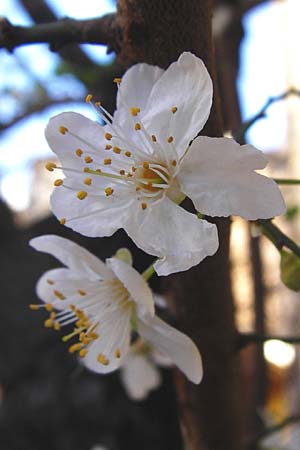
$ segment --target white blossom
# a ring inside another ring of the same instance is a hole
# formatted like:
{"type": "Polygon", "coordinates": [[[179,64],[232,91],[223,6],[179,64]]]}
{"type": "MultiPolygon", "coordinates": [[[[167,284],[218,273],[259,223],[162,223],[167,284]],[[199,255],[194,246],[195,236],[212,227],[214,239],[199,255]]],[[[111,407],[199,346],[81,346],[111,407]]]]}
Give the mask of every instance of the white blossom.
{"type": "Polygon", "coordinates": [[[37,250],[49,253],[54,256],[67,267],[48,270],[37,282],[37,295],[45,303],[40,305],[31,305],[31,309],[35,310],[43,307],[51,314],[45,322],[45,326],[57,330],[66,325],[74,325],[73,331],[62,339],[66,342],[72,339],[78,340],[68,348],[71,353],[77,352],[85,366],[98,373],[108,373],[122,366],[130,349],[132,327],[146,341],[158,351],[167,356],[193,383],[200,383],[202,376],[202,366],[200,354],[194,343],[187,336],[170,326],[155,315],[153,295],[145,280],[133,267],[117,257],[108,258],[105,263],[80,246],[67,239],[52,235],[46,235],[32,239],[29,244],[37,250]]]}
{"type": "Polygon", "coordinates": [[[99,102],[92,103],[91,96],[87,97],[105,122],[104,126],[73,112],[66,112],[51,119],[46,130],[46,137],[50,146],[60,159],[61,167],[48,163],[48,170],[62,169],[66,179],[58,179],[51,200],[51,208],[62,223],[86,236],[109,236],[122,227],[137,245],[146,252],[159,258],[155,265],[156,272],[160,275],[186,270],[218,250],[217,227],[178,206],[187,195],[192,200],[196,209],[205,215],[214,216],[239,215],[250,220],[269,218],[282,214],[286,207],[276,183],[254,171],[266,167],[266,159],[260,151],[249,145],[241,146],[232,139],[220,138],[196,137],[203,127],[210,113],[213,89],[211,79],[202,61],[191,53],[185,52],[165,70],[144,63],[133,66],[125,74],[122,81],[118,80],[117,110],[112,117],[99,102]]]}

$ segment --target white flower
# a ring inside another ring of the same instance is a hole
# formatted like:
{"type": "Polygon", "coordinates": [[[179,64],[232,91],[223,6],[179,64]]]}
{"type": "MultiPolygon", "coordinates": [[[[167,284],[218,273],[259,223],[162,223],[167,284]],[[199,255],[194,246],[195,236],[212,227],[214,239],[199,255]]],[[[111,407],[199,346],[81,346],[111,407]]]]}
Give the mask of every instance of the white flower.
{"type": "MultiPolygon", "coordinates": [[[[240,147],[233,139],[198,137],[190,144],[204,126],[210,111],[212,100],[212,81],[202,61],[191,53],[185,52],[165,71],[157,67],[145,64],[137,64],[128,70],[119,84],[117,99],[117,109],[113,117],[97,102],[93,105],[106,123],[104,127],[78,114],[71,112],[61,114],[51,119],[46,130],[46,137],[50,146],[60,159],[65,179],[58,179],[51,200],[52,210],[62,223],[83,234],[91,237],[112,235],[118,228],[123,228],[136,244],[146,252],[160,258],[155,264],[155,270],[160,275],[185,270],[218,251],[218,239],[216,226],[184,210],[179,204],[188,195],[198,211],[211,216],[240,215],[246,219],[269,218],[282,213],[285,209],[283,200],[276,184],[271,180],[253,171],[266,167],[266,160],[262,153],[249,145],[240,147]]],[[[52,170],[56,167],[49,162],[48,169],[52,170]]]]}
{"type": "Polygon", "coordinates": [[[31,309],[38,309],[43,306],[50,314],[44,326],[58,330],[64,325],[75,324],[73,331],[62,339],[66,341],[74,337],[79,340],[68,348],[71,353],[78,352],[85,366],[98,373],[108,373],[118,368],[123,364],[130,346],[132,325],[137,332],[142,337],[156,349],[171,359],[174,364],[178,366],[193,383],[200,383],[202,376],[202,366],[200,354],[191,339],[167,324],[155,315],[153,296],[151,291],[143,277],[127,263],[115,257],[106,260],[105,264],[95,256],[80,246],[67,239],[52,235],[36,237],[29,242],[37,250],[52,254],[67,267],[54,269],[46,272],[37,282],[37,293],[40,299],[44,301],[45,305],[31,305],[31,309]],[[54,310],[60,310],[57,314],[54,310]]]}
{"type": "Polygon", "coordinates": [[[161,383],[161,376],[159,368],[156,366],[169,367],[173,365],[169,358],[165,357],[154,349],[153,347],[139,338],[131,347],[127,356],[121,369],[121,378],[126,391],[129,397],[134,400],[142,400],[146,398],[152,390],[157,389],[161,383]]]}

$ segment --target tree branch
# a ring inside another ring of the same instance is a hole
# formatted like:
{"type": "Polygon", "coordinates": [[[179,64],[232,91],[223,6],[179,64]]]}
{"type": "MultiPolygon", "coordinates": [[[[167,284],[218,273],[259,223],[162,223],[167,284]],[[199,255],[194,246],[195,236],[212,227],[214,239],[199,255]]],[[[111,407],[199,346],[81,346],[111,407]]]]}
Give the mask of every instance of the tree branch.
{"type": "Polygon", "coordinates": [[[0,48],[4,48],[11,52],[19,46],[37,43],[49,43],[51,51],[57,51],[67,44],[76,43],[84,43],[108,45],[111,50],[119,51],[120,32],[116,22],[116,14],[108,14],[99,18],[83,20],[77,20],[69,18],[65,18],[54,22],[29,26],[21,26],[13,25],[7,18],[0,18],[0,48]]]}
{"type": "Polygon", "coordinates": [[[249,448],[257,448],[259,441],[266,437],[279,431],[287,426],[292,425],[290,424],[296,423],[300,421],[300,415],[291,415],[283,420],[277,424],[271,426],[262,431],[253,441],[249,443],[249,448]]]}
{"type": "Polygon", "coordinates": [[[273,224],[271,220],[259,219],[257,221],[262,228],[263,233],[275,246],[279,251],[284,247],[285,247],[292,251],[296,256],[300,257],[300,247],[292,240],[285,234],[275,225],[273,224]]]}
{"type": "Polygon", "coordinates": [[[243,333],[239,334],[237,344],[238,349],[244,348],[248,345],[253,344],[262,344],[269,340],[279,340],[288,343],[298,345],[300,344],[300,336],[288,336],[266,335],[261,335],[254,332],[255,333],[243,333]]]}

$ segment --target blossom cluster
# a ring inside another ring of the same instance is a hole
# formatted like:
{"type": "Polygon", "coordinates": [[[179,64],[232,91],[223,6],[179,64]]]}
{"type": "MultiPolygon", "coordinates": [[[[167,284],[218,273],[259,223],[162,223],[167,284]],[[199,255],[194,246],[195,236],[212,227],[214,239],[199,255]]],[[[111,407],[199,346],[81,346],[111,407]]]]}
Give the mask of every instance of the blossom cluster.
{"type": "MultiPolygon", "coordinates": [[[[51,209],[61,223],[86,236],[93,237],[110,236],[122,227],[138,247],[157,258],[153,266],[158,275],[166,275],[188,269],[217,252],[219,243],[216,225],[202,217],[223,217],[238,215],[248,220],[265,219],[282,214],[285,210],[284,201],[275,181],[255,171],[265,168],[267,161],[263,153],[250,145],[241,146],[232,139],[198,136],[209,116],[213,97],[212,81],[202,61],[191,53],[185,52],[166,70],[146,64],[138,64],[130,68],[122,79],[118,79],[117,108],[113,116],[89,94],[86,100],[90,103],[102,120],[103,124],[92,121],[77,113],[68,112],[52,117],[46,129],[46,139],[61,163],[48,163],[46,167],[51,171],[61,171],[62,176],[54,181],[55,189],[51,197],[51,209]],[[188,212],[181,204],[187,196],[195,206],[195,213],[188,212]]],[[[78,341],[69,347],[70,352],[76,352],[88,368],[100,373],[110,372],[122,366],[126,378],[130,358],[138,366],[136,349],[154,349],[182,370],[191,381],[198,384],[203,376],[199,351],[188,337],[164,322],[155,314],[153,295],[145,280],[131,265],[130,261],[114,256],[104,263],[76,244],[56,236],[42,236],[31,241],[31,245],[38,250],[51,253],[67,266],[47,272],[38,282],[37,292],[50,314],[45,325],[59,330],[63,325],[75,324],[73,331],[65,339],[77,337],[78,341]],[[131,341],[132,329],[139,335],[143,346],[131,341]]]]}

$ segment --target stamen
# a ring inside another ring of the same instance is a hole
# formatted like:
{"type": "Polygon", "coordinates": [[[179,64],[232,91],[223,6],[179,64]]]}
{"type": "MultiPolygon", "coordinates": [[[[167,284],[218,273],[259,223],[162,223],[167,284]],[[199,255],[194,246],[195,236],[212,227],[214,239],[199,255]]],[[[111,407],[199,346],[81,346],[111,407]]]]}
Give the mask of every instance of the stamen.
{"type": "Polygon", "coordinates": [[[65,300],[66,297],[59,291],[58,290],[54,290],[53,292],[56,297],[61,300],[65,300]]]}
{"type": "Polygon", "coordinates": [[[81,349],[79,352],[79,354],[80,358],[84,358],[88,352],[88,350],[86,349],[81,349]]]}
{"type": "Polygon", "coordinates": [[[119,154],[121,153],[121,149],[118,147],[114,147],[113,150],[114,153],[119,154]]]}
{"type": "Polygon", "coordinates": [[[93,161],[93,160],[90,156],[86,156],[84,159],[87,164],[94,162],[93,161]]]}
{"type": "Polygon", "coordinates": [[[131,157],[131,155],[132,155],[130,151],[125,151],[125,153],[124,153],[126,157],[131,157]]]}
{"type": "Polygon", "coordinates": [[[63,135],[64,135],[69,131],[67,127],[63,126],[60,126],[59,128],[59,132],[63,135]]]}
{"type": "Polygon", "coordinates": [[[84,184],[89,185],[91,185],[92,181],[92,179],[91,178],[87,178],[84,180],[84,184]]]}
{"type": "Polygon", "coordinates": [[[119,348],[117,348],[114,353],[114,356],[118,359],[121,357],[121,353],[119,348]]]}
{"type": "Polygon", "coordinates": [[[93,97],[93,95],[92,94],[88,94],[86,97],[85,101],[88,103],[90,103],[93,97]]]}
{"type": "Polygon", "coordinates": [[[52,162],[48,162],[45,166],[46,169],[51,172],[56,168],[57,168],[57,165],[56,164],[52,162]]]}
{"type": "Polygon", "coordinates": [[[61,225],[65,225],[66,221],[66,219],[65,218],[61,218],[59,221],[59,222],[61,225]]]}
{"type": "Polygon", "coordinates": [[[141,205],[142,210],[145,210],[147,207],[148,206],[146,202],[142,202],[141,205]]]}
{"type": "Polygon", "coordinates": [[[140,123],[136,123],[134,129],[135,127],[136,132],[137,131],[141,130],[141,124],[140,123]]]}
{"type": "Polygon", "coordinates": [[[104,165],[110,165],[112,161],[110,158],[105,158],[103,161],[104,165]]]}
{"type": "Polygon", "coordinates": [[[121,83],[122,79],[120,78],[114,78],[113,81],[114,83],[119,84],[121,83]]]}
{"type": "Polygon", "coordinates": [[[125,169],[124,171],[123,169],[119,171],[120,175],[123,175],[121,176],[125,175],[125,169]]]}
{"type": "Polygon", "coordinates": [[[79,147],[78,149],[76,149],[75,153],[78,157],[82,157],[80,156],[84,153],[83,152],[79,147]]]}
{"type": "Polygon", "coordinates": [[[111,187],[107,187],[104,191],[106,194],[106,196],[108,196],[112,195],[114,191],[111,187]]]}
{"type": "Polygon", "coordinates": [[[97,358],[97,361],[103,365],[107,366],[108,364],[109,366],[109,360],[101,353],[100,353],[97,358]]]}
{"type": "Polygon", "coordinates": [[[78,291],[79,295],[84,296],[86,295],[86,292],[80,289],[78,291]]]}
{"type": "Polygon", "coordinates": [[[171,109],[171,110],[174,115],[177,111],[179,109],[175,106],[174,105],[171,109]]]}
{"type": "Polygon", "coordinates": [[[41,306],[41,305],[34,304],[30,304],[29,306],[30,310],[35,311],[39,310],[41,306]]]}
{"type": "Polygon", "coordinates": [[[87,196],[88,195],[86,191],[82,191],[82,190],[77,193],[77,198],[81,200],[85,199],[87,196]]]}
{"type": "Polygon", "coordinates": [[[173,136],[169,136],[167,140],[169,142],[167,143],[172,143],[174,140],[173,136]]]}
{"type": "Polygon", "coordinates": [[[61,179],[56,179],[53,184],[57,187],[62,185],[63,184],[63,180],[61,179]]]}
{"type": "Polygon", "coordinates": [[[105,150],[110,150],[112,147],[112,145],[108,144],[105,146],[105,150]]]}
{"type": "Polygon", "coordinates": [[[132,107],[131,109],[130,107],[130,112],[132,116],[137,116],[140,111],[140,108],[136,107],[132,107]]]}
{"type": "Polygon", "coordinates": [[[50,279],[48,279],[46,280],[49,285],[53,285],[54,283],[54,281],[50,279]]]}
{"type": "Polygon", "coordinates": [[[59,331],[61,328],[61,324],[60,326],[59,322],[56,321],[56,323],[55,321],[53,327],[55,331],[59,331]]]}
{"type": "Polygon", "coordinates": [[[172,160],[171,163],[174,167],[175,166],[177,165],[177,161],[176,160],[172,160]]]}
{"type": "Polygon", "coordinates": [[[112,138],[112,137],[111,133],[106,132],[104,136],[106,140],[111,140],[112,138]]]}
{"type": "Polygon", "coordinates": [[[153,142],[157,142],[157,139],[155,135],[152,135],[151,138],[153,142]]]}
{"type": "Polygon", "coordinates": [[[71,345],[68,350],[70,354],[71,353],[75,353],[77,351],[81,350],[83,346],[83,344],[81,343],[74,343],[76,344],[71,345]]]}
{"type": "Polygon", "coordinates": [[[52,328],[52,327],[54,324],[53,320],[51,318],[46,320],[45,319],[44,326],[47,328],[52,328]]]}

